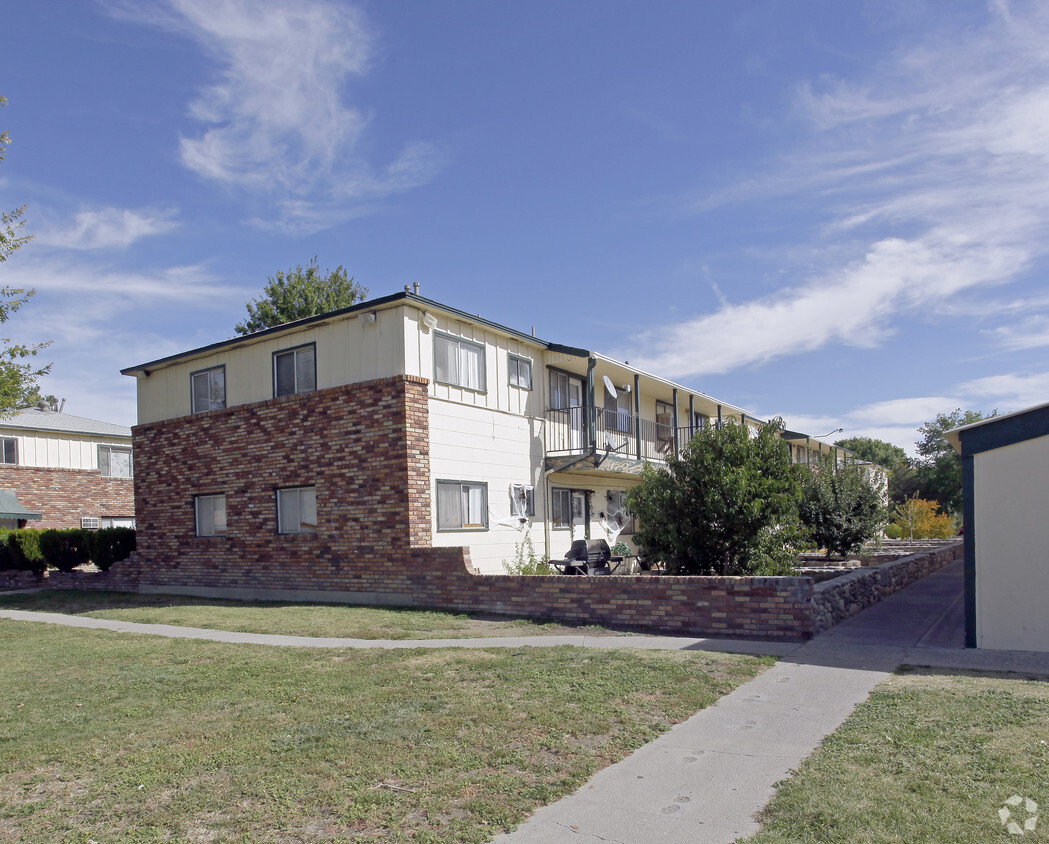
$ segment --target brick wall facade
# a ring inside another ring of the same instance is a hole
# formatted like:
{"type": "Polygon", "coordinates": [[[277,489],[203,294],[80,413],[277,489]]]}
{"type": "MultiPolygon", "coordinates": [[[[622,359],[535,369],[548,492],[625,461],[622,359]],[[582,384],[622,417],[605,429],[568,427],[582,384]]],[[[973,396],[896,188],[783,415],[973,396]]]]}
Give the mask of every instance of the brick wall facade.
{"type": "Polygon", "coordinates": [[[96,470],[83,470],[4,465],[0,469],[0,488],[16,489],[19,502],[28,509],[43,514],[42,519],[28,522],[27,527],[44,529],[51,528],[80,528],[82,517],[114,517],[129,518],[135,515],[133,479],[104,477],[96,470]]]}
{"type": "Polygon", "coordinates": [[[430,527],[429,438],[425,379],[403,376],[343,386],[138,426],[134,430],[138,543],[143,582],[154,585],[194,585],[218,588],[311,589],[348,589],[356,592],[368,573],[392,570],[405,561],[413,544],[428,542],[430,527]],[[277,533],[276,489],[299,486],[315,486],[318,523],[316,534],[281,535],[277,533]],[[225,493],[228,532],[221,537],[195,536],[194,495],[225,493]]]}

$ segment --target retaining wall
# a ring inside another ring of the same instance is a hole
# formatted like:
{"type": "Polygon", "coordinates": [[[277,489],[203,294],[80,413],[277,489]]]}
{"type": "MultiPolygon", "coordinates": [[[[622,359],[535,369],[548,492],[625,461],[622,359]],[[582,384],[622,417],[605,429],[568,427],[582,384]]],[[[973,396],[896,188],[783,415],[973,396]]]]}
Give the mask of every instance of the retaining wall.
{"type": "Polygon", "coordinates": [[[875,566],[862,568],[815,586],[812,601],[813,625],[814,633],[820,633],[933,572],[964,556],[964,544],[960,542],[933,550],[918,553],[875,566]]]}

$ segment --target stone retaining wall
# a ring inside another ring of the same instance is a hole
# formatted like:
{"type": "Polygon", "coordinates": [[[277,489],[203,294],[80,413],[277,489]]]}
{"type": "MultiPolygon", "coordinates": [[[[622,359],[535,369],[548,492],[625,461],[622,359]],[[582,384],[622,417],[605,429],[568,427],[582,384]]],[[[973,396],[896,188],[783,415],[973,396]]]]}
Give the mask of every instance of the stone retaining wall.
{"type": "Polygon", "coordinates": [[[0,591],[46,587],[48,583],[46,573],[38,573],[27,571],[0,571],[0,591]]]}
{"type": "Polygon", "coordinates": [[[888,596],[958,559],[963,558],[964,544],[959,542],[939,549],[913,554],[894,561],[860,569],[815,586],[812,603],[814,633],[820,633],[888,596]]]}

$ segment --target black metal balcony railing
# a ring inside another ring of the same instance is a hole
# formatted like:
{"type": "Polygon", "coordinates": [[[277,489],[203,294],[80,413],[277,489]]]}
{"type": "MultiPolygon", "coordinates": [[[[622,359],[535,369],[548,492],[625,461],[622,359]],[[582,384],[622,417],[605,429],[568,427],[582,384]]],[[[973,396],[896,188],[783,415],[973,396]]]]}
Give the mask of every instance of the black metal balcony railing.
{"type": "Polygon", "coordinates": [[[644,418],[637,420],[633,415],[598,409],[594,412],[593,437],[591,441],[589,409],[584,407],[548,410],[546,414],[546,453],[551,456],[582,455],[596,447],[597,452],[603,453],[607,450],[622,457],[654,462],[664,461],[667,456],[674,453],[675,441],[679,450],[689,441],[695,430],[682,426],[676,430],[670,425],[644,418]]]}

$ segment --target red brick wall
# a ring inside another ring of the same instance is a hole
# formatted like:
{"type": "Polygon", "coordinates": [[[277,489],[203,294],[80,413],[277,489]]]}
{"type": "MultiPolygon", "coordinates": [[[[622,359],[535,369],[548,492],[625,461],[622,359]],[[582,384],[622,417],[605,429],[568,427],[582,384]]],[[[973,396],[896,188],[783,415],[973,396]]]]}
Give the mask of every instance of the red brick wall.
{"type": "Polygon", "coordinates": [[[139,426],[134,429],[140,585],[151,590],[286,590],[324,592],[339,600],[385,603],[547,617],[582,623],[601,623],[677,633],[798,639],[812,636],[812,580],[805,578],[522,577],[475,574],[463,548],[430,548],[431,514],[427,381],[405,375],[139,426]],[[294,485],[316,485],[319,524],[316,536],[278,536],[274,489],[294,485]],[[222,538],[194,536],[193,494],[226,492],[228,534],[222,538]]]}
{"type": "Polygon", "coordinates": [[[81,470],[4,465],[0,469],[0,487],[15,489],[20,503],[28,509],[44,514],[42,519],[27,522],[27,528],[80,528],[80,517],[135,517],[133,479],[104,477],[96,470],[81,470]]]}
{"type": "Polygon", "coordinates": [[[357,583],[363,571],[389,568],[406,558],[413,543],[428,541],[430,520],[426,380],[405,376],[344,386],[135,427],[137,541],[144,583],[287,589],[334,588],[332,584],[357,583]],[[278,535],[274,491],[281,487],[315,485],[319,526],[313,535],[278,535]],[[220,537],[195,537],[194,495],[225,492],[228,533],[220,537]]]}

